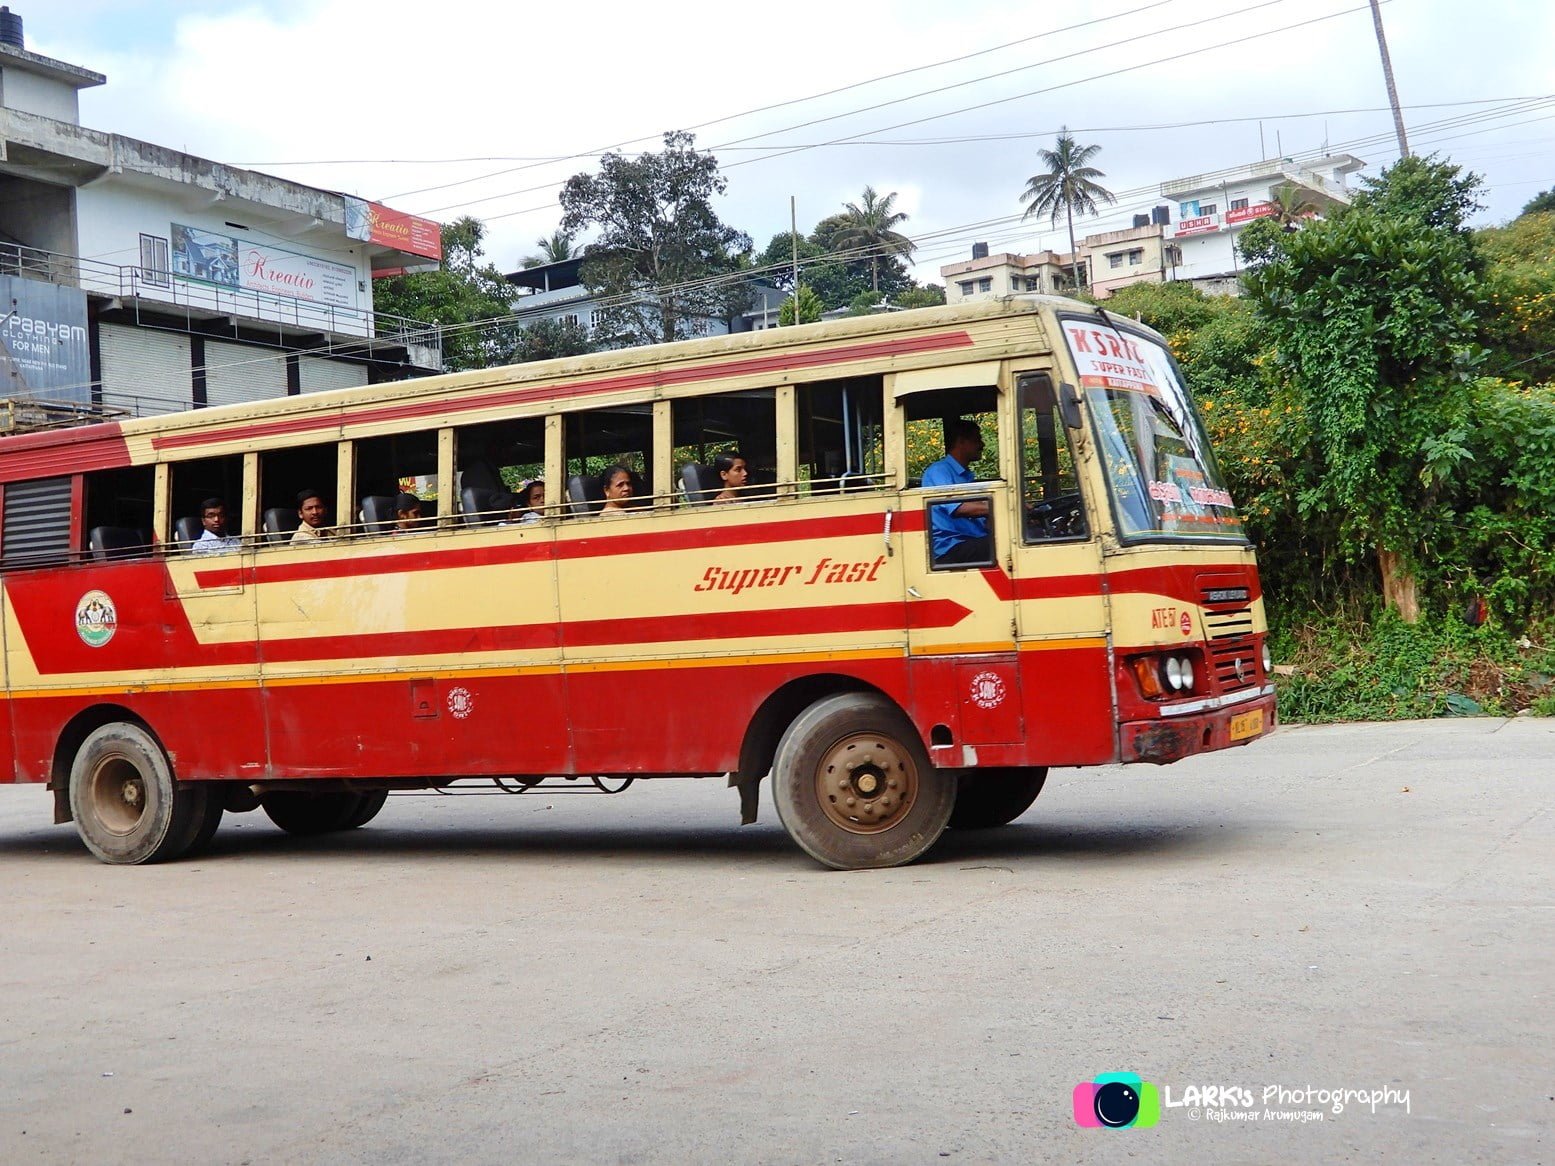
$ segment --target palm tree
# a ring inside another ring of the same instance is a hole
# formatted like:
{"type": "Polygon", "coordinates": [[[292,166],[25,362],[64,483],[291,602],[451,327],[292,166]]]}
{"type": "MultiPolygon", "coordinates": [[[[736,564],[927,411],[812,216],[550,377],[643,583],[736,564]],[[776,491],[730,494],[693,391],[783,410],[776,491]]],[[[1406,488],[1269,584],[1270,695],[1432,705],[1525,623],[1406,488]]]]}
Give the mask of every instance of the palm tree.
{"type": "Polygon", "coordinates": [[[1072,264],[1071,271],[1075,286],[1079,287],[1078,258],[1073,222],[1074,213],[1097,215],[1099,203],[1116,204],[1116,196],[1094,181],[1106,175],[1088,164],[1101,148],[1097,145],[1081,146],[1062,128],[1053,150],[1039,149],[1039,158],[1048,170],[1030,177],[1020,200],[1028,205],[1022,219],[1046,213],[1055,225],[1061,213],[1067,218],[1072,264]]]}
{"type": "Polygon", "coordinates": [[[1297,220],[1319,213],[1320,208],[1309,196],[1306,190],[1295,184],[1287,181],[1270,191],[1270,204],[1274,209],[1273,216],[1287,232],[1296,230],[1297,220]]]}
{"type": "Polygon", "coordinates": [[[882,258],[899,257],[910,261],[916,245],[894,229],[910,217],[905,213],[894,211],[895,191],[881,198],[872,186],[865,186],[860,203],[846,203],[843,215],[844,225],[834,238],[839,245],[865,253],[869,258],[873,291],[879,292],[879,263],[882,258]]]}
{"type": "Polygon", "coordinates": [[[579,257],[581,250],[573,247],[573,235],[557,229],[550,237],[535,240],[539,249],[538,254],[525,257],[521,263],[525,269],[579,257]]]}

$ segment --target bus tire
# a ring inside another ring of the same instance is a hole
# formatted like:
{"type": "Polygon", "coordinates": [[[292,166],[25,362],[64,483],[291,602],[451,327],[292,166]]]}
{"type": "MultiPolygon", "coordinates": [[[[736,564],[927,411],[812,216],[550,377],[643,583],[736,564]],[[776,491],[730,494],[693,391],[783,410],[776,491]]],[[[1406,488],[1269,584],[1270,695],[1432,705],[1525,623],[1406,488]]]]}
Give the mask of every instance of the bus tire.
{"type": "Polygon", "coordinates": [[[352,792],[329,792],[313,793],[291,790],[267,792],[261,796],[261,807],[273,823],[287,833],[302,836],[318,835],[348,828],[347,822],[357,812],[362,795],[352,792]]]}
{"type": "Polygon", "coordinates": [[[200,818],[196,823],[191,842],[184,852],[185,856],[192,856],[202,853],[209,846],[222,820],[225,806],[225,790],[214,784],[205,784],[202,788],[206,793],[206,802],[200,818]]]}
{"type": "Polygon", "coordinates": [[[773,767],[773,797],[780,820],[791,837],[810,857],[831,868],[849,870],[889,867],[911,862],[930,848],[947,825],[954,803],[955,775],[933,768],[915,730],[892,702],[871,694],[845,693],[825,698],[809,706],[791,723],[779,741],[773,767]]]}
{"type": "Polygon", "coordinates": [[[358,804],[352,812],[343,822],[339,829],[353,829],[367,824],[381,811],[386,802],[388,794],[387,789],[358,794],[358,804]]]}
{"type": "Polygon", "coordinates": [[[69,783],[70,806],[80,838],[92,853],[103,862],[118,865],[137,865],[175,859],[191,845],[208,805],[208,789],[204,784],[178,786],[166,754],[150,732],[135,723],[113,722],[95,729],[82,743],[73,759],[69,783]]]}
{"type": "Polygon", "coordinates": [[[1043,789],[1048,771],[1046,767],[991,767],[963,772],[958,778],[956,803],[948,824],[951,829],[985,829],[999,827],[1011,823],[1031,807],[1043,789]]]}

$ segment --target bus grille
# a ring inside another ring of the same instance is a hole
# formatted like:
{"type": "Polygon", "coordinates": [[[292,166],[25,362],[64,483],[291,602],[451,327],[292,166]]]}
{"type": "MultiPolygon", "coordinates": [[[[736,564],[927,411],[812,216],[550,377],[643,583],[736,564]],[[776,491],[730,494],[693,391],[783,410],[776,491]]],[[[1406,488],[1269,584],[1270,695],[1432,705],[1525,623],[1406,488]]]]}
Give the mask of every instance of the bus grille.
{"type": "Polygon", "coordinates": [[[1248,688],[1257,683],[1258,653],[1253,633],[1252,607],[1247,603],[1247,589],[1243,586],[1234,588],[1206,587],[1202,588],[1201,599],[1205,603],[1204,621],[1209,641],[1209,662],[1222,692],[1248,688]]]}

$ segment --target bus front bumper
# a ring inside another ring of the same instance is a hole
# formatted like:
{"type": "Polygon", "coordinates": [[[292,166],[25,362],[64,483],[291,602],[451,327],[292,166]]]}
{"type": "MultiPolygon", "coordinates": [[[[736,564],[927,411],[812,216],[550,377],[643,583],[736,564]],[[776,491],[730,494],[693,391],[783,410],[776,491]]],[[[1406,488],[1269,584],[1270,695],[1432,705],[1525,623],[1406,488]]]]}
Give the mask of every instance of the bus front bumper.
{"type": "Polygon", "coordinates": [[[1180,714],[1143,721],[1124,722],[1120,727],[1119,745],[1120,761],[1125,764],[1140,762],[1166,764],[1197,754],[1246,744],[1273,731],[1277,723],[1273,686],[1264,686],[1254,698],[1225,703],[1225,698],[1210,698],[1220,706],[1200,712],[1195,710],[1211,701],[1195,702],[1180,714]]]}

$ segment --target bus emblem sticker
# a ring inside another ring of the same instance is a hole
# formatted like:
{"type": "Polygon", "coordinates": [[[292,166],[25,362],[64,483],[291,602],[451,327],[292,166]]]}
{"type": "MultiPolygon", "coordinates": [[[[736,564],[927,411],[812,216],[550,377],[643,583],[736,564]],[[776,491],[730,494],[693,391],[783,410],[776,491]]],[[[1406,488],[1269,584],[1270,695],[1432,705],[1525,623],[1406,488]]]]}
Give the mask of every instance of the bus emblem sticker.
{"type": "Polygon", "coordinates": [[[462,720],[468,718],[473,711],[474,699],[469,690],[461,686],[456,686],[448,691],[447,698],[447,706],[451,714],[457,719],[462,720]]]}
{"type": "Polygon", "coordinates": [[[1181,634],[1186,637],[1192,634],[1192,624],[1190,616],[1188,612],[1184,611],[1181,616],[1180,623],[1181,634]]]}
{"type": "Polygon", "coordinates": [[[78,634],[84,643],[93,648],[104,647],[113,637],[117,628],[117,613],[113,601],[104,591],[92,590],[82,596],[75,609],[75,623],[78,634]]]}
{"type": "Polygon", "coordinates": [[[970,698],[977,707],[987,710],[995,708],[1004,702],[1007,690],[1004,680],[993,671],[982,671],[972,678],[970,686],[970,698]]]}

